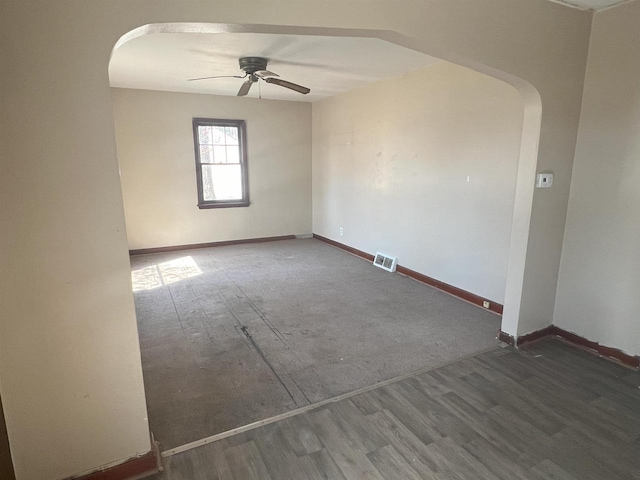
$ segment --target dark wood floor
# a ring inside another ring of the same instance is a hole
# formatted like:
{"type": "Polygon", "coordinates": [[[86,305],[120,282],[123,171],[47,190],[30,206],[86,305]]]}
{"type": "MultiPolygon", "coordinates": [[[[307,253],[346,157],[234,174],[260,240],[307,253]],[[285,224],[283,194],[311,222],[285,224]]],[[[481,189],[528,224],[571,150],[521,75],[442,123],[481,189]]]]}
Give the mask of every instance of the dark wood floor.
{"type": "Polygon", "coordinates": [[[510,348],[501,348],[246,432],[165,459],[165,473],[154,477],[159,480],[244,479],[300,480],[309,479],[505,479],[561,479],[640,480],[640,374],[553,339],[540,342],[520,351],[510,348]]]}

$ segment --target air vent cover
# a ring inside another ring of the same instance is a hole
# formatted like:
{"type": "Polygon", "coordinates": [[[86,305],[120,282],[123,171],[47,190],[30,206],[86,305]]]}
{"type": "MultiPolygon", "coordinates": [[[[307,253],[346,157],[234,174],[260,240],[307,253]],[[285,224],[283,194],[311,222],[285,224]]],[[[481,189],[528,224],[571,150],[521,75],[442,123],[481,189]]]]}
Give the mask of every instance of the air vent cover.
{"type": "Polygon", "coordinates": [[[395,272],[397,264],[397,257],[392,257],[383,253],[377,252],[374,259],[373,264],[378,267],[391,272],[395,272]]]}

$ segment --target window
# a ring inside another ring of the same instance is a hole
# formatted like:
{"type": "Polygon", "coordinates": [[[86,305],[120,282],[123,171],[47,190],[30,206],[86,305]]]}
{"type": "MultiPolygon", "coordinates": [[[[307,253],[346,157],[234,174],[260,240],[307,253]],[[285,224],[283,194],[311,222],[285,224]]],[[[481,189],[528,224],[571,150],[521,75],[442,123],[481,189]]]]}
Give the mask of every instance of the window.
{"type": "Polygon", "coordinates": [[[249,206],[249,200],[247,170],[245,122],[241,120],[227,120],[194,118],[193,122],[198,194],[198,208],[207,208],[240,207],[249,206]]]}

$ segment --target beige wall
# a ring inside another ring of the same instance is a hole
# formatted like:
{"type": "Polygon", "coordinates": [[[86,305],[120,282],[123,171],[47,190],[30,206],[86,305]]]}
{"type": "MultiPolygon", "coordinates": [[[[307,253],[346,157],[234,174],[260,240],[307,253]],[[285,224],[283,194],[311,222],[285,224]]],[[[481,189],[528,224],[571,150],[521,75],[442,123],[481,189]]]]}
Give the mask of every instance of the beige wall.
{"type": "Polygon", "coordinates": [[[504,295],[523,113],[522,99],[513,87],[495,79],[447,62],[442,62],[409,74],[381,82],[313,104],[313,206],[314,232],[368,252],[382,251],[397,256],[402,265],[500,303],[504,302],[504,295]],[[344,236],[339,235],[339,227],[344,228],[344,236]]]}
{"type": "Polygon", "coordinates": [[[139,349],[130,280],[124,212],[116,152],[112,104],[107,68],[113,46],[123,34],[143,25],[166,22],[218,23],[209,29],[225,30],[218,24],[250,25],[247,30],[261,32],[377,36],[495,75],[513,84],[527,97],[524,140],[519,167],[511,245],[503,329],[523,332],[552,322],[557,275],[581,99],[591,15],[544,0],[407,1],[401,5],[391,0],[275,0],[160,2],[153,0],[59,0],[55,2],[25,0],[6,3],[1,18],[2,57],[0,101],[0,228],[0,387],[15,468],[19,480],[50,480],[121,460],[149,448],[139,349]],[[532,192],[535,169],[555,171],[554,189],[532,192]],[[539,145],[536,132],[542,126],[539,145]],[[541,99],[542,113],[535,109],[541,99]]]}
{"type": "Polygon", "coordinates": [[[595,14],[584,94],[583,106],[574,169],[554,321],[556,325],[608,346],[619,348],[631,354],[640,355],[640,61],[640,2],[635,2],[595,14]]]}
{"type": "Polygon", "coordinates": [[[107,67],[110,47],[89,49],[81,37],[97,35],[86,33],[72,40],[61,40],[73,31],[68,15],[40,4],[31,6],[41,12],[30,19],[15,17],[15,2],[9,2],[9,13],[0,29],[9,41],[1,44],[9,62],[0,69],[3,80],[0,92],[0,129],[4,134],[0,148],[0,324],[0,382],[4,412],[17,480],[47,480],[60,479],[150,451],[147,415],[120,186],[107,67]],[[90,67],[100,57],[100,68],[90,67]]]}
{"type": "Polygon", "coordinates": [[[311,104],[302,102],[286,102],[245,98],[121,89],[112,89],[118,156],[121,174],[128,241],[131,249],[297,234],[311,233],[311,104]],[[192,117],[242,119],[246,121],[249,177],[250,206],[245,208],[198,209],[192,124],[192,117]]]}

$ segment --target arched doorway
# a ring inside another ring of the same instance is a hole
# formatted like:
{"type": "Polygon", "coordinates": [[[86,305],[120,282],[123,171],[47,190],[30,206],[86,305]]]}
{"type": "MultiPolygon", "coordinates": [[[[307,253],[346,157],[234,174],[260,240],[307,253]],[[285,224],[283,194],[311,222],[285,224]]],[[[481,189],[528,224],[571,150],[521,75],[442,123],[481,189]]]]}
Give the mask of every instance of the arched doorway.
{"type": "MultiPolygon", "coordinates": [[[[508,81],[519,92],[523,102],[523,118],[514,206],[508,269],[505,314],[502,325],[502,330],[516,334],[517,330],[517,312],[519,308],[518,276],[522,277],[524,266],[524,255],[528,235],[529,217],[526,212],[531,206],[533,178],[535,174],[535,164],[537,157],[537,143],[539,132],[540,111],[538,94],[526,83],[494,71],[490,72],[503,82],[508,81]]],[[[329,36],[334,35],[344,37],[348,34],[357,38],[375,38],[406,47],[410,42],[400,36],[387,32],[358,31],[354,32],[330,29],[302,29],[255,26],[189,24],[161,24],[142,27],[127,34],[116,44],[116,49],[141,36],[166,33],[253,33],[299,35],[320,35],[329,36]]],[[[488,69],[476,68],[476,70],[486,74],[488,69]]]]}

